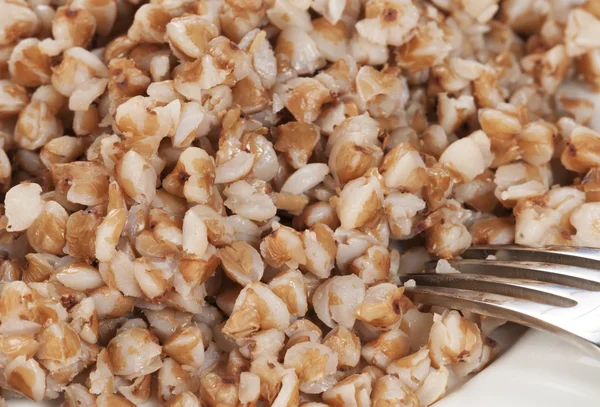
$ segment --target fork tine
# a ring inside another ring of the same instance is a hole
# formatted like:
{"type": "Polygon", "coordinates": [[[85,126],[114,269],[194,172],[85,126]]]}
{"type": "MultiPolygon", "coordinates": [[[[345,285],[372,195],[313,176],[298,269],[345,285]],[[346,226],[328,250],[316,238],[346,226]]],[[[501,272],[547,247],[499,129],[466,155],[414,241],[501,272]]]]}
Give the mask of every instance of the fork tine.
{"type": "Polygon", "coordinates": [[[490,246],[474,246],[469,248],[461,255],[463,258],[476,259],[484,259],[493,254],[499,260],[539,262],[561,264],[588,268],[600,270],[600,250],[592,248],[560,246],[552,246],[540,248],[536,248],[513,245],[504,245],[490,246]]]}
{"type": "MultiPolygon", "coordinates": [[[[512,278],[525,279],[569,286],[592,291],[600,291],[600,271],[590,269],[577,266],[536,262],[514,261],[471,259],[464,259],[460,260],[450,260],[449,263],[457,270],[463,273],[482,275],[492,275],[512,278]]],[[[425,265],[425,271],[434,271],[437,262],[430,262],[425,265]]]]}
{"type": "Polygon", "coordinates": [[[415,280],[417,286],[443,287],[479,291],[519,298],[561,307],[571,307],[577,305],[577,301],[574,300],[572,296],[583,291],[568,287],[534,281],[485,275],[464,274],[460,273],[448,274],[438,274],[429,273],[406,276],[405,280],[411,279],[415,280]]]}
{"type": "Polygon", "coordinates": [[[600,344],[600,331],[590,330],[589,317],[597,318],[597,307],[591,310],[586,310],[579,323],[577,316],[571,320],[564,318],[564,311],[570,312],[568,308],[562,308],[526,300],[512,298],[507,296],[454,288],[417,286],[406,289],[406,295],[415,303],[434,305],[471,312],[498,318],[504,319],[534,328],[542,329],[559,334],[563,336],[576,339],[582,344],[589,346],[590,343],[600,344]],[[572,328],[583,325],[589,328],[577,331],[572,328]]]}
{"type": "Polygon", "coordinates": [[[455,309],[474,312],[489,316],[505,319],[535,327],[540,327],[537,318],[531,316],[531,314],[540,314],[552,306],[538,303],[532,301],[522,300],[503,295],[485,293],[471,290],[443,287],[435,287],[418,286],[406,288],[405,294],[414,302],[421,304],[435,305],[455,309]]]}

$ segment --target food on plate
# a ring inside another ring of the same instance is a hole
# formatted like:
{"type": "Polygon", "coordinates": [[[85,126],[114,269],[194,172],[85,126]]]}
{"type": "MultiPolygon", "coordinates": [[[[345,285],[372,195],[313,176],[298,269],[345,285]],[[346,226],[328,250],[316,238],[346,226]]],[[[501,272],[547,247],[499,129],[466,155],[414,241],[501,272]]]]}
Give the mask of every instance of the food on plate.
{"type": "Polygon", "coordinates": [[[0,0],[0,193],[0,386],[4,397],[25,397],[37,402],[62,398],[64,407],[139,406],[152,397],[170,407],[318,407],[426,407],[443,398],[453,377],[477,373],[491,362],[499,350],[489,331],[502,322],[458,311],[412,304],[399,277],[422,270],[425,262],[439,257],[438,273],[457,272],[446,262],[473,244],[571,245],[600,247],[600,134],[591,128],[594,103],[562,85],[574,81],[593,90],[600,89],[600,0],[155,0],[145,3],[135,0],[0,0]]]}

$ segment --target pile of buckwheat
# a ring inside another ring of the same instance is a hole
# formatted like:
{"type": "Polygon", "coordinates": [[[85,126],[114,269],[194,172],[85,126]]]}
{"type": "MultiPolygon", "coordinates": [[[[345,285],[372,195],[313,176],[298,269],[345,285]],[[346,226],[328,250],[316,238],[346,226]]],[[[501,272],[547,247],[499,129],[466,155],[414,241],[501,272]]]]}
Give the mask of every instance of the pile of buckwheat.
{"type": "Polygon", "coordinates": [[[415,306],[405,295],[399,276],[421,270],[426,260],[455,257],[472,244],[499,244],[600,246],[600,135],[587,127],[595,107],[590,101],[561,91],[563,81],[579,81],[600,90],[600,0],[150,0],[0,0],[0,186],[3,197],[0,222],[0,384],[5,398],[60,399],[69,407],[135,406],[153,399],[171,407],[319,407],[426,407],[443,397],[453,376],[465,376],[483,369],[497,353],[497,344],[487,336],[500,321],[450,310],[415,306]]]}

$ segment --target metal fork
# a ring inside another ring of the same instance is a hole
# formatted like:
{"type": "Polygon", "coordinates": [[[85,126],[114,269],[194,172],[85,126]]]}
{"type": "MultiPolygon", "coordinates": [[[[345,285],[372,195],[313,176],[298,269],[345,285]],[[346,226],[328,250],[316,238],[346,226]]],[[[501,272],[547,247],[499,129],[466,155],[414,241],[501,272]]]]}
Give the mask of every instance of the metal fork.
{"type": "Polygon", "coordinates": [[[558,246],[537,249],[517,246],[480,246],[470,248],[461,255],[462,259],[449,261],[452,267],[461,272],[450,274],[434,274],[436,262],[426,263],[425,273],[405,276],[404,281],[415,279],[416,287],[406,289],[407,295],[416,303],[443,306],[500,318],[532,327],[553,332],[588,345],[593,343],[595,350],[600,350],[600,250],[596,249],[558,246]]]}

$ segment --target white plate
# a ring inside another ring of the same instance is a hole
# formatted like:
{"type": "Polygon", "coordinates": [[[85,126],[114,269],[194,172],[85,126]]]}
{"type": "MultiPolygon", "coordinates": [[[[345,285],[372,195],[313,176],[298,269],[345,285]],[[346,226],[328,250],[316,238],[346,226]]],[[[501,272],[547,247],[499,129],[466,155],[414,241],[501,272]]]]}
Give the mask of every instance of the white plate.
{"type": "Polygon", "coordinates": [[[436,404],[435,407],[560,407],[600,407],[600,387],[598,383],[600,376],[600,360],[558,337],[551,334],[534,330],[528,330],[490,366],[436,404]]]}

